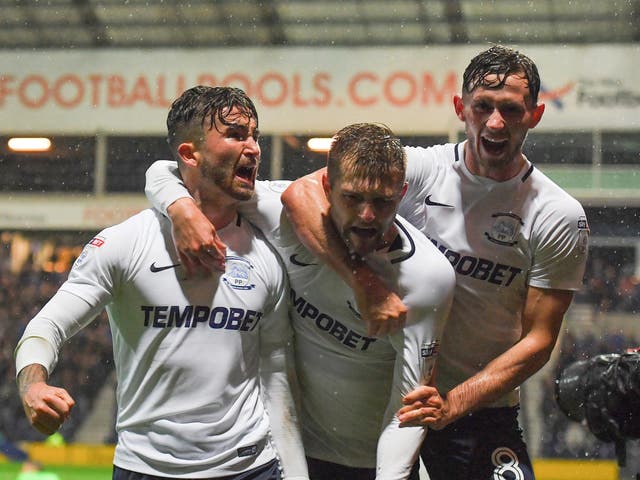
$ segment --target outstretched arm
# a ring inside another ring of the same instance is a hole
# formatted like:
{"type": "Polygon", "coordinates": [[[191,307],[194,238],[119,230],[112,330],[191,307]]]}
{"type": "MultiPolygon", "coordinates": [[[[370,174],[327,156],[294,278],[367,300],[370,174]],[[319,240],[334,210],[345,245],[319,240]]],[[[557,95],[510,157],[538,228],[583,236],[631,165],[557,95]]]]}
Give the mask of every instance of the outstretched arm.
{"type": "Polygon", "coordinates": [[[154,207],[168,216],[172,222],[172,231],[179,258],[190,276],[199,271],[225,270],[226,245],[220,240],[214,227],[201,211],[182,182],[176,161],[155,161],[146,172],[145,194],[154,207]]]}
{"type": "Polygon", "coordinates": [[[429,415],[429,401],[437,401],[434,390],[429,387],[422,387],[405,396],[404,402],[406,406],[399,410],[398,415],[401,422],[406,425],[428,425],[433,428],[439,429],[476,409],[489,405],[521,384],[546,364],[555,345],[564,315],[570,304],[573,296],[572,291],[543,289],[529,286],[522,318],[522,336],[518,343],[488,364],[478,373],[453,389],[446,396],[439,419],[429,415]]]}
{"type": "Polygon", "coordinates": [[[281,198],[288,217],[300,241],[316,256],[332,268],[353,290],[360,312],[367,325],[368,334],[374,336],[382,336],[397,332],[405,325],[407,309],[397,294],[389,289],[384,283],[364,262],[351,256],[332,223],[329,214],[329,204],[322,186],[322,177],[327,169],[321,169],[293,182],[283,194],[281,198]]]}
{"type": "Polygon", "coordinates": [[[65,291],[58,291],[39,313],[30,321],[15,350],[15,357],[19,395],[27,418],[34,428],[46,435],[52,435],[70,415],[75,403],[72,397],[65,389],[52,386],[47,383],[50,372],[55,368],[60,350],[65,341],[90,322],[102,308],[102,305],[92,306],[81,298],[65,291]]]}

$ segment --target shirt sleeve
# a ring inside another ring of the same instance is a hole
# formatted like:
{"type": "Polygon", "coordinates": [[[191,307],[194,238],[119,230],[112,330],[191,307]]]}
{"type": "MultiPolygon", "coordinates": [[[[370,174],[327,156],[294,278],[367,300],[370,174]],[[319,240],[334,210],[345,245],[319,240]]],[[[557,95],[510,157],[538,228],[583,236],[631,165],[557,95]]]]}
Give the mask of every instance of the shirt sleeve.
{"type": "MultiPolygon", "coordinates": [[[[115,226],[102,231],[87,243],[72,268],[67,279],[52,298],[30,321],[17,345],[15,352],[16,372],[19,373],[25,366],[35,363],[42,364],[50,375],[57,363],[59,352],[65,342],[92,321],[110,301],[117,284],[119,245],[115,226]]],[[[126,241],[130,241],[130,236],[125,235],[126,241]]]]}
{"type": "Polygon", "coordinates": [[[152,206],[167,216],[167,209],[172,203],[181,198],[187,197],[192,198],[183,182],[179,172],[177,162],[165,160],[158,160],[149,167],[146,172],[145,194],[152,206]]]}
{"type": "Polygon", "coordinates": [[[402,407],[402,397],[417,386],[428,384],[430,367],[420,355],[420,332],[410,327],[405,327],[402,337],[402,345],[397,355],[391,394],[387,407],[383,429],[377,444],[377,480],[407,480],[412,467],[418,458],[420,447],[426,436],[427,428],[422,426],[401,427],[395,412],[402,407]]]}
{"type": "Polygon", "coordinates": [[[45,367],[49,376],[57,364],[59,352],[65,342],[92,321],[102,309],[103,305],[92,305],[80,297],[65,291],[58,291],[36,316],[30,321],[17,345],[15,352],[16,373],[20,372],[23,368],[31,364],[39,364],[45,367]]]}
{"type": "Polygon", "coordinates": [[[439,346],[452,303],[455,284],[455,274],[445,258],[436,256],[428,261],[431,266],[430,271],[421,277],[417,271],[411,278],[422,278],[416,284],[430,286],[426,288],[415,288],[402,299],[410,306],[406,328],[390,337],[391,342],[397,353],[391,393],[385,414],[383,429],[377,445],[377,480],[402,480],[407,479],[414,464],[417,460],[421,444],[426,439],[427,427],[401,427],[396,413],[402,406],[402,397],[420,385],[429,385],[435,367],[439,346]]]}
{"type": "Polygon", "coordinates": [[[535,247],[534,257],[529,279],[529,284],[535,287],[577,291],[581,289],[587,258],[589,229],[584,211],[576,200],[557,202],[540,216],[536,222],[535,247]]]}
{"type": "Polygon", "coordinates": [[[307,467],[291,384],[295,375],[292,356],[292,345],[293,335],[287,308],[288,283],[283,272],[281,286],[278,292],[277,301],[272,311],[265,317],[260,333],[261,366],[260,366],[262,394],[269,417],[272,437],[283,471],[283,480],[299,480],[308,479],[307,467]]]}

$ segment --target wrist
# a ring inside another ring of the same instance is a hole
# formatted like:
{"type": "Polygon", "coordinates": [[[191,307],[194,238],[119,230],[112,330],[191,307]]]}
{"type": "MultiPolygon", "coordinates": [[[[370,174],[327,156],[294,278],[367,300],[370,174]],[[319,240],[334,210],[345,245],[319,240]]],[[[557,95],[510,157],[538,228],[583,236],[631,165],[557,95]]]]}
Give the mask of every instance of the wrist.
{"type": "Polygon", "coordinates": [[[191,217],[193,213],[193,209],[196,209],[197,207],[193,199],[189,197],[181,197],[176,200],[167,207],[167,214],[172,221],[191,217]]]}

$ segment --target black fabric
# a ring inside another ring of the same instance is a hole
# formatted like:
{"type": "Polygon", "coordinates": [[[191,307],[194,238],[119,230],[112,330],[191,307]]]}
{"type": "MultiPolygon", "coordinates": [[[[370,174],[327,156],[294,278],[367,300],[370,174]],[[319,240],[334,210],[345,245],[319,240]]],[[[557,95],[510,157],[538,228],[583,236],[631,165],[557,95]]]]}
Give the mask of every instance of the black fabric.
{"type": "Polygon", "coordinates": [[[590,431],[599,439],[606,442],[614,442],[629,438],[640,438],[640,353],[635,353],[600,355],[585,361],[576,362],[565,369],[556,382],[556,397],[561,410],[570,418],[577,421],[586,420],[590,431]]]}
{"type": "Polygon", "coordinates": [[[441,430],[429,430],[423,444],[421,456],[431,480],[535,480],[532,465],[517,419],[518,407],[483,409],[460,419],[441,430]]]}
{"type": "MultiPolygon", "coordinates": [[[[273,460],[264,465],[236,475],[217,477],[212,477],[198,480],[282,480],[278,460],[273,460]]],[[[162,477],[135,472],[118,467],[114,465],[112,477],[112,480],[173,480],[169,477],[162,477]]]]}
{"type": "MultiPolygon", "coordinates": [[[[310,480],[375,480],[377,471],[373,468],[359,468],[346,466],[309,457],[307,457],[307,463],[309,471],[309,476],[310,480]]],[[[418,464],[413,467],[408,480],[419,480],[419,466],[418,464]]]]}

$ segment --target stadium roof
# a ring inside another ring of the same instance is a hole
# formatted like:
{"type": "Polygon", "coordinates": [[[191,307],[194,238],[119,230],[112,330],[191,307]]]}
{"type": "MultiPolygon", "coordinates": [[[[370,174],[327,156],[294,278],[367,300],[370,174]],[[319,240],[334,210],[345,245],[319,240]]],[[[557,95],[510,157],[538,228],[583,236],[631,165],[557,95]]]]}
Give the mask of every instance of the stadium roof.
{"type": "Polygon", "coordinates": [[[640,0],[321,0],[71,0],[0,0],[0,49],[89,48],[221,47],[318,46],[384,46],[503,43],[515,45],[542,44],[636,43],[640,41],[640,0]]]}

